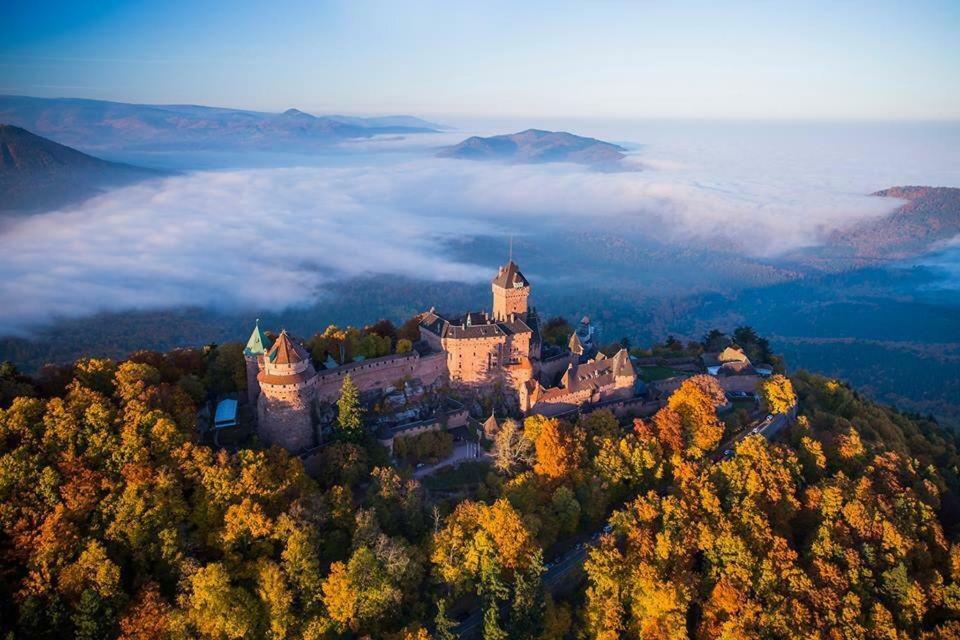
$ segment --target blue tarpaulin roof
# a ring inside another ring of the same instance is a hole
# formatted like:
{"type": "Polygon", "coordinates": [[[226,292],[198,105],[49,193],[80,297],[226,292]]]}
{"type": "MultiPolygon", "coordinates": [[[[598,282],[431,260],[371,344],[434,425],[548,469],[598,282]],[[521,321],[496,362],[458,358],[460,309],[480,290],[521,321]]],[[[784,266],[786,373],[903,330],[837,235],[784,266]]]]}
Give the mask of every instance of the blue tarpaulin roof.
{"type": "Polygon", "coordinates": [[[226,399],[219,402],[216,408],[214,423],[214,428],[220,428],[236,426],[237,422],[237,400],[233,399],[226,399]]]}

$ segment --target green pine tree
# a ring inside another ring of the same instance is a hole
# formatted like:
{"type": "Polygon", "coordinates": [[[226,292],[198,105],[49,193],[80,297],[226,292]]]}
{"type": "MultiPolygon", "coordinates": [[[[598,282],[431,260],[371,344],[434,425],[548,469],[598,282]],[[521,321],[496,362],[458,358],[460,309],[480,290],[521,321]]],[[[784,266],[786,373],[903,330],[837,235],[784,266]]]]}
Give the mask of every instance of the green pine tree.
{"type": "Polygon", "coordinates": [[[545,600],[542,582],[543,567],[542,562],[542,552],[538,550],[529,568],[517,571],[514,580],[514,594],[511,604],[509,625],[510,637],[520,640],[531,640],[538,637],[542,632],[545,610],[545,600]]]}
{"type": "Polygon", "coordinates": [[[360,403],[359,390],[348,373],[344,378],[339,399],[337,403],[338,408],[337,429],[339,439],[352,442],[359,442],[363,437],[363,409],[360,403]]]}
{"type": "Polygon", "coordinates": [[[446,600],[441,598],[437,603],[437,613],[435,619],[435,631],[434,636],[435,640],[456,640],[457,637],[454,631],[456,625],[455,621],[449,618],[446,611],[446,600]]]}
{"type": "Polygon", "coordinates": [[[109,637],[113,619],[112,610],[97,592],[91,589],[84,589],[73,615],[74,631],[74,637],[78,640],[105,640],[109,637]]]}
{"type": "Polygon", "coordinates": [[[487,603],[484,613],[483,628],[483,640],[507,640],[509,636],[501,626],[499,620],[498,606],[495,601],[491,600],[487,603]]]}
{"type": "Polygon", "coordinates": [[[483,636],[484,640],[507,640],[509,636],[500,623],[500,605],[509,596],[509,590],[501,575],[501,567],[498,561],[492,557],[482,564],[479,593],[483,598],[484,603],[483,636]]]}

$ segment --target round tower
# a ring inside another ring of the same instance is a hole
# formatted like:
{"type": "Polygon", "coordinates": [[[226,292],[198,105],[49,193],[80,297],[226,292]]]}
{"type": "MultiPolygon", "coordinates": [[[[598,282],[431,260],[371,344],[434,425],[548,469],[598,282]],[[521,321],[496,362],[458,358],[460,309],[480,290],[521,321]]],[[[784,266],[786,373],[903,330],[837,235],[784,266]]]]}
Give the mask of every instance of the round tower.
{"type": "Polygon", "coordinates": [[[261,330],[258,318],[252,333],[243,351],[245,361],[247,388],[248,399],[251,405],[256,407],[260,393],[260,389],[257,377],[260,371],[265,356],[271,345],[270,341],[261,330]]]}
{"type": "Polygon", "coordinates": [[[313,421],[313,407],[315,396],[315,372],[306,351],[289,336],[286,331],[282,331],[262,360],[262,367],[258,375],[258,381],[261,393],[258,402],[258,433],[265,442],[278,445],[293,453],[319,444],[319,436],[315,432],[313,421]]]}

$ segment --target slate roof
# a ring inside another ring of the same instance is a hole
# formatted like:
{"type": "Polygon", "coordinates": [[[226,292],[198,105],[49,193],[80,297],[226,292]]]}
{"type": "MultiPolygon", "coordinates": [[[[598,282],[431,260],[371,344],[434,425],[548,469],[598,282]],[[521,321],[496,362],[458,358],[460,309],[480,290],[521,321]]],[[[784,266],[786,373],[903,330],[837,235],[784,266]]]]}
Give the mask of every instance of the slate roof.
{"type": "Polygon", "coordinates": [[[464,323],[469,326],[475,325],[479,325],[488,324],[488,318],[486,313],[480,312],[468,312],[464,317],[464,323]]]}
{"type": "Polygon", "coordinates": [[[718,371],[718,375],[728,376],[745,375],[756,375],[757,372],[753,365],[748,361],[744,362],[736,361],[730,361],[721,365],[718,371]]]}
{"type": "Polygon", "coordinates": [[[420,327],[440,337],[444,336],[449,323],[446,319],[431,310],[422,314],[420,321],[420,327]]]}
{"type": "Polygon", "coordinates": [[[532,328],[526,323],[518,318],[514,318],[508,321],[498,322],[489,322],[486,314],[476,312],[465,315],[463,319],[463,324],[456,324],[444,318],[435,312],[430,311],[421,315],[420,326],[424,329],[441,338],[461,339],[470,338],[485,338],[534,332],[532,328]]]}
{"type": "Polygon", "coordinates": [[[635,371],[626,349],[621,349],[613,358],[604,358],[585,363],[568,370],[563,379],[564,388],[548,389],[543,397],[547,398],[556,397],[590,388],[594,389],[614,384],[616,378],[622,376],[635,376],[635,371]]]}
{"type": "Polygon", "coordinates": [[[514,334],[532,332],[531,327],[525,322],[515,317],[512,319],[507,321],[496,323],[506,334],[514,334]]]}
{"type": "Polygon", "coordinates": [[[497,324],[488,324],[471,326],[455,325],[452,324],[447,326],[446,337],[454,339],[471,338],[486,338],[506,335],[505,331],[497,324]]]}
{"type": "Polygon", "coordinates": [[[507,265],[501,268],[497,276],[493,279],[492,284],[496,286],[509,289],[529,286],[529,283],[520,271],[516,263],[510,260],[507,265]]]}

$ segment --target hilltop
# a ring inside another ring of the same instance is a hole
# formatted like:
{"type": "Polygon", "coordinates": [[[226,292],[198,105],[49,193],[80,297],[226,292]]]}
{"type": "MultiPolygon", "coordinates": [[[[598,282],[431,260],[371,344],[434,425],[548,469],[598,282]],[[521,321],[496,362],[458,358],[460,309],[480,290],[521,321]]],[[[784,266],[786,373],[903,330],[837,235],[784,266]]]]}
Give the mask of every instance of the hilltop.
{"type": "Polygon", "coordinates": [[[960,235],[960,188],[920,186],[895,186],[870,194],[875,197],[896,198],[907,202],[886,216],[854,223],[829,234],[822,246],[802,251],[792,257],[805,264],[828,270],[835,270],[915,257],[936,249],[938,245],[960,235]]]}
{"type": "Polygon", "coordinates": [[[364,118],[340,116],[316,116],[297,109],[274,113],[191,105],[147,105],[83,99],[51,99],[9,95],[0,97],[0,120],[23,127],[80,148],[133,150],[222,149],[298,150],[355,138],[366,138],[381,134],[435,132],[439,126],[410,116],[390,116],[382,118],[364,118]]]}
{"type": "Polygon", "coordinates": [[[126,184],[161,175],[154,171],[100,159],[34,134],[17,126],[0,124],[0,212],[21,211],[26,212],[58,206],[94,195],[105,188],[126,184]]]}
{"type": "MultiPolygon", "coordinates": [[[[840,637],[852,627],[855,637],[953,638],[960,629],[958,541],[958,438],[932,420],[873,404],[840,381],[803,372],[771,378],[755,398],[728,400],[708,375],[691,376],[661,400],[655,414],[645,418],[619,420],[607,409],[563,419],[534,416],[514,421],[478,407],[490,449],[450,467],[432,459],[451,455],[455,435],[447,427],[405,436],[390,454],[372,427],[348,432],[341,417],[362,415],[356,388],[347,375],[337,407],[337,426],[323,445],[300,457],[249,436],[243,344],[230,343],[164,353],[140,351],[123,362],[85,358],[30,378],[8,363],[0,364],[0,565],[5,579],[0,594],[4,637],[193,637],[298,638],[369,637],[404,640],[474,637],[491,628],[502,638],[613,638],[625,629],[656,629],[671,637],[840,637]],[[209,432],[210,398],[242,398],[237,423],[209,432]]],[[[682,345],[651,345],[651,353],[676,353],[682,345]]],[[[701,346],[724,343],[720,332],[710,332],[701,346]]]]}
{"type": "Polygon", "coordinates": [[[624,158],[623,147],[593,138],[578,136],[570,133],[529,129],[521,132],[487,137],[474,136],[464,140],[456,145],[444,148],[437,154],[441,157],[474,160],[506,160],[519,163],[569,162],[588,164],[608,164],[618,162],[624,158]]]}

